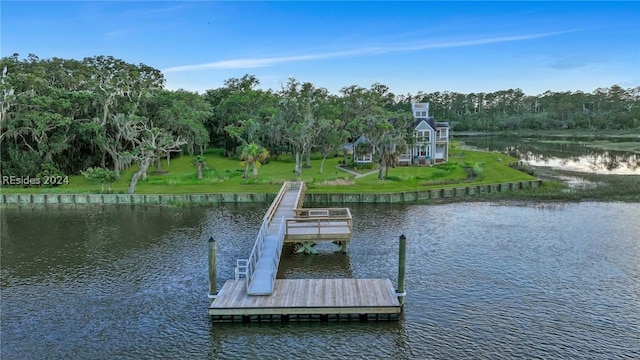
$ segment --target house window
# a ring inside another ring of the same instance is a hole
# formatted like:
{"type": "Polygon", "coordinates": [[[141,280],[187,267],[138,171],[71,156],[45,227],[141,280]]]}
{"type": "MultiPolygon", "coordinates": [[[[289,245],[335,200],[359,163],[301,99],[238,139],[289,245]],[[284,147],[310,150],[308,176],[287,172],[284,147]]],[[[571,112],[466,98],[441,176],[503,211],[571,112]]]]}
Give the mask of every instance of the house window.
{"type": "Polygon", "coordinates": [[[431,150],[430,146],[419,146],[418,149],[418,156],[421,157],[430,157],[430,150],[431,150]]]}
{"type": "Polygon", "coordinates": [[[415,132],[415,138],[419,141],[423,142],[427,142],[430,141],[430,132],[427,130],[421,130],[415,132]]]}

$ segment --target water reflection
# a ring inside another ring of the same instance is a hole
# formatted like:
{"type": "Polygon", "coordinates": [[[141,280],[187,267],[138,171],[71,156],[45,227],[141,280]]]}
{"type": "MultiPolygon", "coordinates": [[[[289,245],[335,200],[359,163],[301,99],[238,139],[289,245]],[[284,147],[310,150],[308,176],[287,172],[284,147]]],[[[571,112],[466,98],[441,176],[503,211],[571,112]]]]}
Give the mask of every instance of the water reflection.
{"type": "Polygon", "coordinates": [[[498,136],[481,136],[476,137],[465,137],[461,138],[466,145],[501,152],[521,160],[533,166],[545,166],[559,169],[600,174],[623,175],[640,175],[640,155],[633,152],[608,150],[595,147],[589,142],[574,138],[561,139],[555,138],[551,139],[537,138],[517,138],[498,136]]]}
{"type": "Polygon", "coordinates": [[[279,274],[280,278],[321,277],[387,278],[397,285],[398,236],[403,233],[408,237],[405,314],[399,321],[362,323],[212,324],[207,315],[207,239],[213,235],[218,242],[218,282],[233,278],[234,260],[248,256],[267,205],[232,205],[191,208],[97,206],[80,209],[50,207],[38,210],[2,209],[1,308],[2,359],[143,359],[352,358],[387,359],[530,358],[636,358],[640,335],[640,240],[640,207],[636,204],[614,203],[457,203],[444,205],[372,204],[353,205],[354,235],[347,254],[334,253],[335,246],[327,242],[317,257],[284,252],[279,274]]]}
{"type": "Polygon", "coordinates": [[[622,153],[622,154],[609,151],[595,152],[591,154],[578,156],[574,155],[569,157],[558,157],[539,154],[528,151],[525,154],[517,150],[508,153],[510,155],[516,157],[533,166],[545,166],[560,169],[583,172],[590,172],[600,174],[625,175],[640,175],[640,158],[637,154],[622,153]]]}

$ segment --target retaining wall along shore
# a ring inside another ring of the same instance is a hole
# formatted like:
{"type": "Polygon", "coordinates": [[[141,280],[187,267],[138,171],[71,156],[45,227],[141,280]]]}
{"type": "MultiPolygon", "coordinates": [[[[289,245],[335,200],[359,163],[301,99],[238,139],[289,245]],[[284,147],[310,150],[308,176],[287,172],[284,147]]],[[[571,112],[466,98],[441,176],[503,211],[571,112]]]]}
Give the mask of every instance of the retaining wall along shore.
{"type": "MultiPolygon", "coordinates": [[[[0,194],[0,204],[156,204],[174,205],[179,204],[203,204],[272,202],[276,194],[230,193],[217,193],[213,194],[165,195],[131,194],[0,194]]],[[[542,180],[530,180],[492,184],[474,185],[395,193],[335,194],[305,194],[305,203],[396,203],[422,201],[434,199],[451,198],[501,192],[513,191],[540,187],[542,180]]]]}

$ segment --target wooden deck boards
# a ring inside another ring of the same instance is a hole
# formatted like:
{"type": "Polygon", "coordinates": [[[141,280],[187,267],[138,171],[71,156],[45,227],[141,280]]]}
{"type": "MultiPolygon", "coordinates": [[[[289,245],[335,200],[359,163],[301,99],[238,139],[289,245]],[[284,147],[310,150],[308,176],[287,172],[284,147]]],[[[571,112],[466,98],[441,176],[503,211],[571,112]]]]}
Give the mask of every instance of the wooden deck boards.
{"type": "Polygon", "coordinates": [[[269,296],[247,296],[244,280],[230,280],[226,282],[216,298],[211,304],[209,311],[210,315],[261,315],[274,314],[278,315],[297,314],[328,314],[359,313],[378,314],[401,313],[401,308],[390,280],[386,279],[277,279],[273,294],[269,296]]]}

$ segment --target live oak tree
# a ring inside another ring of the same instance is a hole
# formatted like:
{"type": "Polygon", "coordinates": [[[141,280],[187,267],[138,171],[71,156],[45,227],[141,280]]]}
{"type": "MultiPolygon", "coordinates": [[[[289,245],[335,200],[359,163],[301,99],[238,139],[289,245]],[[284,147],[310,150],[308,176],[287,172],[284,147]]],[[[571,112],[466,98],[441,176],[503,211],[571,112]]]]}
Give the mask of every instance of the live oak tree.
{"type": "Polygon", "coordinates": [[[301,84],[294,78],[289,78],[279,94],[281,99],[277,115],[277,120],[284,138],[291,147],[295,155],[295,164],[294,171],[298,176],[302,176],[302,157],[305,152],[311,151],[311,148],[320,131],[318,124],[320,110],[327,100],[328,94],[327,90],[323,88],[315,88],[313,84],[307,82],[301,84]]]}
{"type": "Polygon", "coordinates": [[[155,123],[154,127],[161,129],[175,138],[180,137],[185,139],[188,151],[203,150],[209,137],[203,124],[212,109],[198,93],[161,91],[165,81],[160,71],[143,64],[134,65],[112,57],[97,56],[80,61],[55,58],[42,60],[33,54],[22,60],[15,54],[0,60],[2,75],[0,82],[0,145],[3,156],[1,170],[3,174],[33,176],[46,167],[48,172],[55,170],[65,174],[76,174],[89,167],[110,165],[118,172],[132,164],[135,143],[126,131],[132,118],[143,117],[155,123]]]}
{"type": "Polygon", "coordinates": [[[348,141],[349,137],[349,133],[346,129],[345,123],[339,117],[338,99],[335,97],[331,97],[324,103],[318,119],[317,124],[319,131],[314,142],[317,151],[321,152],[322,158],[319,173],[323,173],[326,159],[330,154],[340,151],[348,141]]]}
{"type": "Polygon", "coordinates": [[[204,98],[196,93],[183,90],[172,91],[160,90],[153,93],[147,102],[146,106],[140,111],[142,113],[153,122],[155,126],[168,130],[175,136],[181,137],[186,143],[186,150],[188,154],[192,155],[196,153],[202,154],[206,148],[209,141],[209,134],[204,126],[205,122],[212,114],[212,109],[210,104],[206,102],[204,98]]]}
{"type": "Polygon", "coordinates": [[[166,130],[161,128],[156,127],[145,119],[139,118],[133,118],[126,122],[126,126],[123,131],[124,135],[133,145],[132,150],[126,154],[137,163],[139,170],[135,172],[131,180],[128,190],[128,194],[134,194],[136,185],[139,179],[146,180],[148,169],[153,160],[161,159],[169,153],[180,151],[180,149],[186,142],[179,137],[175,138],[166,130]]]}
{"type": "Polygon", "coordinates": [[[407,117],[397,117],[399,114],[379,108],[377,110],[370,113],[364,118],[364,129],[363,133],[372,149],[374,160],[378,165],[378,179],[383,180],[388,174],[388,170],[394,163],[397,158],[398,151],[404,147],[407,134],[407,117]]]}
{"type": "Polygon", "coordinates": [[[72,91],[75,87],[67,74],[78,62],[55,59],[44,61],[31,54],[24,60],[19,60],[18,55],[0,59],[0,68],[2,72],[0,80],[0,150],[3,154],[2,165],[2,172],[25,176],[33,176],[45,167],[50,171],[60,172],[65,169],[57,164],[76,136],[81,108],[75,100],[72,91]]]}
{"type": "Polygon", "coordinates": [[[92,120],[97,124],[96,143],[100,146],[102,151],[110,156],[114,167],[114,171],[118,174],[130,164],[130,157],[122,156],[126,149],[123,145],[123,135],[120,131],[120,127],[110,121],[118,114],[124,114],[128,116],[140,115],[140,107],[145,104],[153,92],[163,88],[165,80],[160,71],[144,64],[134,65],[110,56],[96,56],[83,59],[83,63],[89,71],[87,81],[91,91],[95,94],[101,109],[92,120]]]}
{"type": "Polygon", "coordinates": [[[255,88],[259,85],[259,81],[254,75],[246,75],[241,78],[232,78],[226,81],[224,87],[206,92],[204,98],[210,103],[214,110],[206,125],[211,133],[213,144],[224,148],[226,155],[231,156],[248,143],[257,142],[270,147],[271,143],[279,138],[267,136],[267,128],[277,106],[277,96],[272,92],[255,88]]]}

